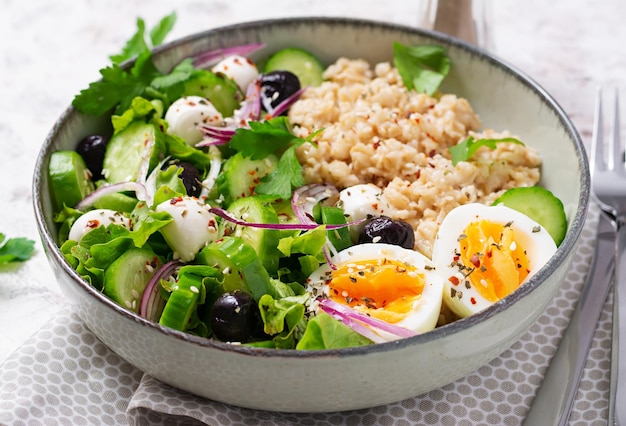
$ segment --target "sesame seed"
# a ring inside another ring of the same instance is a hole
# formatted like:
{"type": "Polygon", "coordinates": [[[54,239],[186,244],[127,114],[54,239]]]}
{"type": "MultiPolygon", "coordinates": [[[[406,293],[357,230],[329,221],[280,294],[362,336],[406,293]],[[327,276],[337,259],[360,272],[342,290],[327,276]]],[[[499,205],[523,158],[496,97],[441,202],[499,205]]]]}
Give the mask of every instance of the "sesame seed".
{"type": "Polygon", "coordinates": [[[199,294],[199,290],[198,288],[194,286],[190,286],[190,291],[196,294],[199,294]]]}

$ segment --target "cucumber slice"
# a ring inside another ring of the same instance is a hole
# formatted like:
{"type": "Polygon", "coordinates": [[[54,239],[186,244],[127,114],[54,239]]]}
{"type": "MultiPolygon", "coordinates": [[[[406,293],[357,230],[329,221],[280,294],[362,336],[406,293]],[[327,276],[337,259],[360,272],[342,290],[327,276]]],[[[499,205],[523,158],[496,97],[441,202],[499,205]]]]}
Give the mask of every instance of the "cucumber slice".
{"type": "Polygon", "coordinates": [[[184,85],[183,96],[200,96],[210,100],[217,110],[225,117],[230,117],[239,106],[240,102],[243,98],[235,82],[227,78],[206,70],[196,70],[184,85]]]}
{"type": "Polygon", "coordinates": [[[108,143],[103,163],[103,173],[106,179],[110,183],[115,183],[129,181],[135,181],[138,176],[145,157],[149,157],[149,169],[155,167],[159,160],[159,155],[165,151],[164,134],[153,124],[136,121],[112,137],[108,143]]]}
{"type": "Polygon", "coordinates": [[[51,154],[49,166],[49,173],[51,189],[54,201],[57,209],[62,209],[64,204],[69,207],[73,207],[95,189],[90,177],[91,175],[82,157],[76,151],[56,151],[51,154]]]}
{"type": "Polygon", "coordinates": [[[94,207],[98,209],[108,209],[120,212],[131,213],[135,208],[138,202],[136,198],[126,195],[122,193],[112,193],[101,197],[94,203],[94,207]]]}
{"type": "Polygon", "coordinates": [[[270,278],[255,250],[241,238],[228,236],[204,247],[196,257],[198,263],[214,267],[223,273],[223,286],[224,292],[242,290],[252,295],[257,302],[265,294],[269,294],[276,298],[276,292],[270,282],[270,278]]]}
{"type": "MultiPolygon", "coordinates": [[[[279,234],[277,230],[257,228],[246,226],[239,226],[227,221],[223,221],[224,229],[223,231],[224,235],[231,235],[242,238],[245,241],[256,251],[263,265],[270,274],[276,272],[278,265],[278,253],[276,248],[278,244],[279,234]]],[[[257,197],[245,197],[237,200],[230,204],[228,211],[234,216],[245,221],[257,223],[279,223],[278,215],[271,205],[257,197]]]]}
{"type": "MultiPolygon", "coordinates": [[[[342,228],[327,231],[328,239],[337,251],[341,251],[353,245],[352,244],[349,229],[347,226],[342,228]]],[[[347,223],[343,209],[337,207],[327,206],[321,206],[321,215],[322,223],[327,224],[343,224],[347,223]]]]}
{"type": "Polygon", "coordinates": [[[268,175],[276,168],[278,161],[278,157],[273,154],[261,160],[253,160],[245,156],[241,153],[237,153],[224,162],[222,171],[216,181],[217,192],[223,197],[225,207],[229,206],[233,201],[237,199],[254,195],[256,187],[264,176],[268,175]]]}
{"type": "Polygon", "coordinates": [[[508,190],[494,201],[494,205],[498,204],[502,204],[526,215],[541,225],[547,230],[554,240],[557,246],[562,242],[567,231],[567,219],[563,204],[553,193],[542,187],[532,186],[534,187],[527,187],[513,188],[508,190]]]}
{"type": "Polygon", "coordinates": [[[139,308],[141,298],[147,284],[161,264],[160,260],[150,248],[132,248],[125,252],[105,270],[103,293],[122,306],[132,311],[137,313],[139,308]]]}
{"type": "Polygon", "coordinates": [[[300,81],[301,87],[312,86],[318,86],[322,83],[324,67],[318,58],[310,52],[300,48],[291,47],[279,50],[272,55],[268,60],[265,66],[265,73],[278,70],[284,70],[289,71],[296,75],[300,81]]]}

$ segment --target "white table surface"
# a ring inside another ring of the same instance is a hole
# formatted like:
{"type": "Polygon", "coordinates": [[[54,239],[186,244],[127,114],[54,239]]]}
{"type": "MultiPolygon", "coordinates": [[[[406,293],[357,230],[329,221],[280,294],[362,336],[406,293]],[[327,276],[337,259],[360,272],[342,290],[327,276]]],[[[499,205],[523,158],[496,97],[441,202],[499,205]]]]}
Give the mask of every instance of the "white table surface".
{"type": "MultiPolygon", "coordinates": [[[[56,284],[39,240],[32,209],[31,184],[34,164],[40,147],[50,128],[77,92],[99,77],[98,70],[109,64],[108,55],[116,53],[134,32],[136,18],[141,15],[151,27],[163,16],[175,10],[179,16],[176,25],[168,40],[220,25],[265,18],[292,16],[342,16],[377,19],[408,25],[417,25],[419,1],[395,0],[276,0],[269,2],[242,0],[180,0],[173,2],[162,0],[64,0],[42,1],[0,0],[0,198],[5,206],[0,211],[0,231],[11,237],[26,237],[38,241],[34,258],[24,263],[0,267],[0,363],[54,315],[65,302],[56,284]]],[[[496,55],[528,74],[552,94],[571,117],[587,144],[590,138],[595,90],[599,84],[624,85],[626,81],[626,3],[622,0],[558,0],[550,2],[538,1],[497,0],[491,2],[493,49],[496,55]]]]}

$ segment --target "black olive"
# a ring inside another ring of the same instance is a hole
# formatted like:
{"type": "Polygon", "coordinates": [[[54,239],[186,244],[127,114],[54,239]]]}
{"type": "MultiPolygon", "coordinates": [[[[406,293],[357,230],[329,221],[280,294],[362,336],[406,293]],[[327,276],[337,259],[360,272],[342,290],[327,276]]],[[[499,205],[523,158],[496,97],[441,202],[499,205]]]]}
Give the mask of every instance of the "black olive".
{"type": "Polygon", "coordinates": [[[184,185],[187,191],[187,195],[197,197],[200,195],[202,187],[200,174],[198,170],[195,166],[190,163],[186,162],[182,162],[176,165],[184,169],[179,176],[183,182],[184,185]]]}
{"type": "Polygon", "coordinates": [[[258,307],[255,301],[251,295],[243,291],[237,290],[222,294],[213,305],[210,320],[211,328],[215,337],[221,341],[234,342],[247,342],[254,336],[260,321],[260,315],[258,307]]]}
{"type": "Polygon", "coordinates": [[[298,91],[301,87],[300,81],[296,75],[288,71],[282,70],[273,71],[263,75],[261,79],[261,101],[263,106],[266,111],[269,111],[275,108],[286,99],[298,91]]]}
{"type": "Polygon", "coordinates": [[[411,225],[401,220],[394,220],[386,216],[381,216],[371,219],[365,223],[364,227],[359,235],[358,242],[359,244],[375,242],[398,245],[404,248],[413,249],[415,242],[415,236],[414,231],[411,225]]]}
{"type": "Polygon", "coordinates": [[[87,167],[92,174],[92,178],[94,181],[102,178],[102,171],[104,158],[108,141],[108,139],[101,135],[95,134],[87,136],[79,142],[76,148],[76,152],[83,158],[87,167]]]}

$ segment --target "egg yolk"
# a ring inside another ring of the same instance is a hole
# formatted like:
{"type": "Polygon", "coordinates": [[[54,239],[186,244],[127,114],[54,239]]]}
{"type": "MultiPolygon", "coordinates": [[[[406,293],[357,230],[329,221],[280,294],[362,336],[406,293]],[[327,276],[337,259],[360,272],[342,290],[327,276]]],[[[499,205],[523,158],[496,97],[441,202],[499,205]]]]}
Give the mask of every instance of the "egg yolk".
{"type": "Polygon", "coordinates": [[[420,298],[424,288],[425,276],[413,266],[394,260],[380,259],[351,262],[340,266],[332,272],[332,277],[329,283],[329,297],[335,301],[352,307],[361,312],[366,313],[378,319],[391,323],[396,323],[402,320],[413,308],[414,303],[420,298]]]}
{"type": "MultiPolygon", "coordinates": [[[[496,302],[517,289],[529,273],[529,261],[525,251],[515,240],[515,231],[507,224],[500,224],[485,220],[481,220],[472,223],[465,228],[464,232],[459,238],[460,250],[453,263],[466,278],[465,285],[473,285],[481,296],[491,302],[496,302]]],[[[463,287],[457,278],[451,277],[450,281],[459,287],[460,292],[463,287]]]]}

